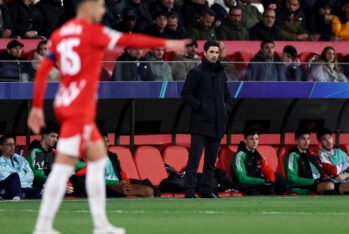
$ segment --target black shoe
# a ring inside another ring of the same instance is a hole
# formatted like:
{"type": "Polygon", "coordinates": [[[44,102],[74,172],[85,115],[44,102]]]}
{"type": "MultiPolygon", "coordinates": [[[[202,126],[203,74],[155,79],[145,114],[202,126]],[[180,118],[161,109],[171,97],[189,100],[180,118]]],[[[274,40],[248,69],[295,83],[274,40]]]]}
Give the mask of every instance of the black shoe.
{"type": "Polygon", "coordinates": [[[185,198],[193,198],[191,199],[196,198],[195,193],[193,192],[185,192],[185,198]]]}
{"type": "Polygon", "coordinates": [[[205,193],[201,193],[201,198],[211,198],[215,199],[220,198],[218,195],[212,192],[203,192],[205,193]]]}

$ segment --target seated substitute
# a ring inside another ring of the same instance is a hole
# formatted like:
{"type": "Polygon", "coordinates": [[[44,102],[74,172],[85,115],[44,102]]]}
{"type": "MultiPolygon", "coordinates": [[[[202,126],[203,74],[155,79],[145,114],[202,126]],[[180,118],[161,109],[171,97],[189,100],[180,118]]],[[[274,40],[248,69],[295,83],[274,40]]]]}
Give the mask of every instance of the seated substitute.
{"type": "Polygon", "coordinates": [[[323,129],[319,130],[317,134],[317,138],[321,145],[321,149],[319,151],[319,155],[323,171],[330,176],[330,180],[334,183],[335,187],[334,194],[345,194],[349,193],[349,156],[345,152],[340,149],[334,147],[332,132],[328,129],[323,129]]]}
{"type": "Polygon", "coordinates": [[[0,163],[0,198],[5,199],[20,200],[24,198],[29,199],[41,198],[40,190],[32,187],[34,178],[34,175],[28,163],[24,157],[15,153],[16,146],[14,137],[9,135],[5,135],[0,138],[0,148],[1,152],[0,163]]]}
{"type": "Polygon", "coordinates": [[[231,161],[231,166],[233,178],[234,187],[243,192],[249,195],[272,195],[276,194],[283,195],[286,191],[286,182],[282,176],[276,173],[271,169],[266,160],[258,151],[257,149],[259,142],[259,135],[258,131],[254,130],[247,130],[244,134],[245,141],[240,143],[238,151],[234,156],[231,161]]]}
{"type": "MultiPolygon", "coordinates": [[[[154,197],[155,193],[155,190],[151,183],[147,180],[136,180],[128,178],[126,172],[122,170],[118,156],[114,153],[108,150],[108,154],[105,172],[106,189],[107,197],[125,197],[129,196],[142,197],[154,197]]],[[[70,179],[71,184],[72,182],[74,192],[72,195],[82,196],[81,195],[86,195],[85,180],[87,166],[86,161],[80,160],[77,165],[76,169],[76,173],[70,179]]],[[[103,137],[107,150],[109,147],[109,142],[108,138],[105,134],[103,137]]]]}
{"type": "Polygon", "coordinates": [[[291,148],[285,161],[285,165],[286,177],[287,181],[291,184],[292,192],[300,194],[307,194],[310,192],[316,192],[322,194],[332,194],[335,188],[334,183],[328,180],[328,177],[324,173],[320,165],[319,158],[311,154],[309,150],[310,140],[310,131],[303,129],[298,129],[295,134],[296,145],[291,148]]]}
{"type": "Polygon", "coordinates": [[[42,130],[42,140],[33,140],[29,146],[29,151],[26,158],[34,174],[34,187],[42,188],[52,167],[54,161],[55,155],[55,148],[58,138],[58,127],[52,126],[48,126],[42,130]]]}

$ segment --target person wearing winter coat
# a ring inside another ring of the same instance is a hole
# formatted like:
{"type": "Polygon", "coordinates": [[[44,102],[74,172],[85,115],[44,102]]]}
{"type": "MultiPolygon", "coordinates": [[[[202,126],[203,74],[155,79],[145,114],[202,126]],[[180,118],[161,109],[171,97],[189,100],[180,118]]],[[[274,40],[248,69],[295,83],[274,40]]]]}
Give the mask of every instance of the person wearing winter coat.
{"type": "Polygon", "coordinates": [[[330,47],[325,47],[317,61],[316,61],[314,65],[312,65],[311,72],[312,79],[315,81],[330,82],[347,82],[348,80],[346,76],[344,75],[343,70],[339,64],[338,64],[336,52],[334,48],[329,46],[330,47]]]}

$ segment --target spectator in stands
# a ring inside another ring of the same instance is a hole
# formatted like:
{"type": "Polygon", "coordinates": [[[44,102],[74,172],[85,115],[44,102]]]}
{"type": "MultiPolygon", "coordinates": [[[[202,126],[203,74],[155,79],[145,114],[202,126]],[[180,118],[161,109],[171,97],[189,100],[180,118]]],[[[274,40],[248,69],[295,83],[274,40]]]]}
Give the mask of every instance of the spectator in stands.
{"type": "Polygon", "coordinates": [[[0,60],[4,60],[0,64],[0,81],[21,81],[26,82],[31,80],[34,75],[34,71],[30,63],[24,61],[27,60],[23,58],[23,49],[24,45],[20,42],[16,40],[11,40],[7,45],[7,50],[0,55],[0,60]]]}
{"type": "Polygon", "coordinates": [[[335,184],[334,194],[345,194],[349,193],[349,156],[344,152],[340,149],[334,147],[334,141],[332,135],[333,133],[328,129],[323,129],[319,130],[317,134],[317,138],[322,147],[319,151],[319,155],[323,171],[330,176],[330,180],[335,184]]]}
{"type": "Polygon", "coordinates": [[[274,63],[280,61],[274,56],[275,50],[275,45],[273,41],[263,41],[261,44],[261,49],[254,57],[250,62],[247,68],[246,75],[246,80],[251,81],[277,81],[279,80],[279,76],[278,65],[274,63]]]}
{"type": "Polygon", "coordinates": [[[126,7],[125,6],[125,1],[121,0],[105,0],[105,4],[106,12],[102,20],[102,24],[106,25],[112,28],[116,28],[118,26],[116,26],[122,19],[122,15],[124,10],[128,8],[126,7]]]}
{"type": "Polygon", "coordinates": [[[309,20],[307,21],[310,34],[311,33],[317,35],[319,35],[319,40],[322,41],[328,41],[332,39],[332,17],[333,19],[332,10],[332,4],[330,0],[318,0],[315,7],[308,18],[309,20]]]}
{"type": "Polygon", "coordinates": [[[134,9],[136,13],[136,17],[137,23],[136,28],[138,32],[144,32],[148,26],[152,25],[152,17],[149,9],[148,6],[144,1],[145,0],[125,0],[125,4],[123,8],[129,8],[134,9]]]}
{"type": "Polygon", "coordinates": [[[255,130],[246,130],[244,134],[244,140],[240,144],[237,152],[233,157],[231,161],[231,168],[233,177],[234,187],[243,192],[249,195],[272,195],[276,194],[283,195],[286,191],[286,182],[281,175],[275,173],[269,165],[266,159],[259,153],[257,149],[259,144],[259,132],[255,130]]]}
{"type": "Polygon", "coordinates": [[[128,48],[128,47],[124,49],[124,53],[118,58],[112,75],[112,80],[117,81],[135,81],[152,80],[152,74],[150,66],[146,61],[143,56],[143,49],[137,48],[128,48]]]}
{"type": "Polygon", "coordinates": [[[239,0],[239,5],[242,10],[242,25],[248,30],[252,27],[262,19],[262,15],[261,14],[255,6],[251,4],[251,0],[239,0]]]}
{"type": "Polygon", "coordinates": [[[209,9],[208,5],[206,1],[207,0],[186,0],[185,2],[184,0],[184,4],[182,7],[182,13],[184,25],[186,29],[196,26],[200,23],[200,19],[203,13],[209,9]]]}
{"type": "Polygon", "coordinates": [[[262,18],[262,20],[253,26],[249,31],[249,39],[252,40],[257,40],[261,41],[266,40],[276,41],[282,39],[280,33],[278,29],[275,25],[276,18],[276,14],[275,10],[271,9],[268,9],[264,11],[262,18]]]}
{"type": "Polygon", "coordinates": [[[173,32],[168,28],[167,27],[167,13],[165,12],[158,12],[155,16],[154,20],[154,24],[150,26],[146,29],[146,34],[153,36],[167,38],[172,38],[173,32]]]}
{"type": "Polygon", "coordinates": [[[338,64],[336,51],[333,47],[327,46],[329,47],[325,47],[320,56],[316,61],[316,62],[311,68],[311,74],[313,81],[332,82],[330,81],[337,82],[346,82],[348,81],[346,76],[344,75],[343,70],[339,64],[338,64]]]}
{"type": "Polygon", "coordinates": [[[150,62],[149,63],[152,73],[152,79],[149,81],[171,81],[173,80],[172,75],[172,71],[171,67],[168,63],[163,60],[164,56],[165,50],[162,46],[158,48],[153,48],[145,55],[145,59],[150,62]]]}
{"type": "Polygon", "coordinates": [[[32,188],[34,177],[34,175],[28,163],[25,158],[15,153],[15,148],[16,146],[14,137],[7,135],[3,135],[0,139],[0,148],[1,152],[0,163],[0,195],[3,199],[7,199],[20,200],[24,198],[30,199],[35,198],[41,198],[40,189],[32,188]]]}
{"type": "Polygon", "coordinates": [[[277,8],[277,15],[276,13],[277,18],[276,22],[277,26],[281,32],[283,40],[301,41],[305,41],[310,40],[310,35],[307,33],[305,21],[305,17],[304,13],[300,7],[300,0],[285,0],[285,5],[281,8],[277,8]]]}
{"type": "Polygon", "coordinates": [[[240,7],[239,6],[235,6],[231,8],[230,9],[228,17],[217,30],[218,39],[221,40],[248,40],[249,38],[248,30],[242,25],[242,20],[241,22],[242,16],[242,11],[240,7]]]}
{"type": "Polygon", "coordinates": [[[115,29],[121,32],[128,33],[133,33],[137,32],[137,28],[136,27],[137,23],[137,19],[135,10],[134,9],[124,8],[122,12],[122,18],[120,22],[114,26],[115,29]]]}
{"type": "Polygon", "coordinates": [[[322,194],[329,194],[333,193],[334,188],[334,184],[326,179],[324,174],[320,165],[319,158],[311,154],[309,150],[310,140],[310,132],[304,129],[298,129],[295,134],[296,145],[289,150],[288,155],[285,161],[286,179],[291,184],[292,192],[302,194],[306,194],[310,192],[316,192],[322,194]]]}
{"type": "Polygon", "coordinates": [[[35,6],[39,9],[42,14],[44,18],[44,21],[42,27],[42,36],[49,38],[49,37],[53,31],[57,28],[64,13],[64,9],[62,5],[61,0],[37,0],[35,6]]]}
{"type": "Polygon", "coordinates": [[[23,38],[30,38],[28,39],[37,38],[42,38],[44,34],[44,31],[48,31],[44,27],[44,17],[38,8],[34,4],[34,0],[14,0],[9,6],[10,14],[14,28],[14,34],[15,34],[23,38]]]}
{"type": "Polygon", "coordinates": [[[198,47],[198,45],[196,41],[192,41],[194,42],[188,45],[187,45],[186,49],[187,49],[185,54],[183,55],[178,55],[180,54],[175,55],[174,60],[171,64],[172,71],[173,75],[173,80],[185,80],[187,75],[190,70],[199,64],[200,64],[201,60],[197,53],[198,47]]]}
{"type": "MultiPolygon", "coordinates": [[[[40,62],[44,57],[47,50],[47,43],[49,43],[45,40],[46,41],[40,41],[34,54],[34,56],[32,62],[32,66],[34,70],[37,70],[38,67],[40,62]]],[[[49,74],[48,80],[51,81],[59,81],[59,73],[58,69],[54,67],[55,68],[52,68],[49,74]]]]}
{"type": "Polygon", "coordinates": [[[340,40],[349,40],[349,0],[344,0],[341,6],[341,11],[339,14],[332,17],[332,27],[333,35],[339,39],[340,40]]]}
{"type": "Polygon", "coordinates": [[[176,12],[172,12],[167,15],[167,32],[166,36],[167,38],[176,39],[181,39],[186,38],[186,33],[183,26],[180,27],[178,23],[179,22],[178,15],[177,16],[176,12]]]}
{"type": "Polygon", "coordinates": [[[187,29],[188,34],[191,39],[196,40],[214,40],[218,37],[216,36],[215,19],[215,12],[210,9],[204,11],[203,12],[200,18],[199,24],[197,24],[197,25],[187,29]]]}
{"type": "Polygon", "coordinates": [[[305,70],[301,64],[295,47],[291,45],[288,45],[284,47],[281,57],[282,64],[280,64],[279,76],[279,80],[282,81],[307,81],[308,79],[305,70]]]}
{"type": "Polygon", "coordinates": [[[42,137],[40,141],[36,140],[32,141],[29,147],[29,151],[26,158],[34,174],[34,187],[42,189],[46,181],[48,175],[51,170],[54,161],[55,155],[55,148],[58,138],[58,131],[59,133],[58,127],[52,125],[45,127],[42,131],[42,137]]]}
{"type": "Polygon", "coordinates": [[[224,21],[227,19],[229,11],[230,8],[237,5],[237,1],[235,0],[214,0],[214,4],[209,8],[211,9],[215,12],[216,16],[216,25],[218,26],[224,21]]]}
{"type": "Polygon", "coordinates": [[[0,0],[0,38],[9,38],[12,36],[13,32],[13,26],[9,12],[7,4],[5,0],[0,0]]]}
{"type": "Polygon", "coordinates": [[[185,198],[195,198],[194,192],[197,182],[197,171],[203,150],[205,148],[204,170],[201,180],[200,192],[202,197],[207,198],[218,198],[213,192],[214,167],[221,139],[223,136],[226,128],[227,118],[231,111],[231,99],[224,71],[224,67],[219,63],[219,43],[215,41],[207,41],[204,45],[204,57],[201,64],[192,69],[187,76],[182,92],[182,98],[192,109],[190,130],[191,134],[191,143],[189,155],[189,159],[187,164],[185,176],[185,198]]]}
{"type": "Polygon", "coordinates": [[[145,33],[149,35],[161,37],[164,37],[165,29],[167,25],[167,13],[165,12],[158,12],[154,17],[153,24],[146,29],[145,33]]]}
{"type": "Polygon", "coordinates": [[[151,5],[150,9],[152,10],[153,18],[155,18],[155,15],[160,12],[166,12],[167,14],[168,15],[172,13],[174,13],[176,16],[177,14],[178,24],[181,29],[183,26],[183,21],[180,7],[179,7],[174,4],[176,2],[173,0],[155,0],[153,4],[151,5]]]}
{"type": "Polygon", "coordinates": [[[238,80],[239,77],[233,62],[235,62],[230,58],[226,55],[226,53],[225,46],[223,42],[219,42],[220,53],[219,54],[219,60],[225,68],[225,71],[226,77],[228,81],[234,81],[238,80]]]}

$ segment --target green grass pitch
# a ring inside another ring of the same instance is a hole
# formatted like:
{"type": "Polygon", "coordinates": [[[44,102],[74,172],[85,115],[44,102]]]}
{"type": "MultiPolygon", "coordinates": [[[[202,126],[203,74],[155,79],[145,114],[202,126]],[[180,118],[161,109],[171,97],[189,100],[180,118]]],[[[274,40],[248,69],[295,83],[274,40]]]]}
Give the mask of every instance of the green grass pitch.
{"type": "MultiPolygon", "coordinates": [[[[296,234],[302,233],[311,234],[331,234],[349,233],[349,196],[306,196],[288,197],[283,197],[238,197],[215,199],[184,199],[180,198],[146,199],[110,199],[107,203],[108,216],[113,224],[126,228],[128,234],[137,233],[145,234],[164,233],[213,234],[220,233],[247,234],[251,233],[262,234],[285,234],[289,233],[296,234]]],[[[37,214],[40,201],[26,201],[22,202],[0,202],[0,234],[20,234],[31,233],[37,214]]],[[[65,200],[58,214],[55,224],[55,228],[65,234],[79,234],[92,233],[92,225],[86,199],[80,200],[65,200]]]]}

